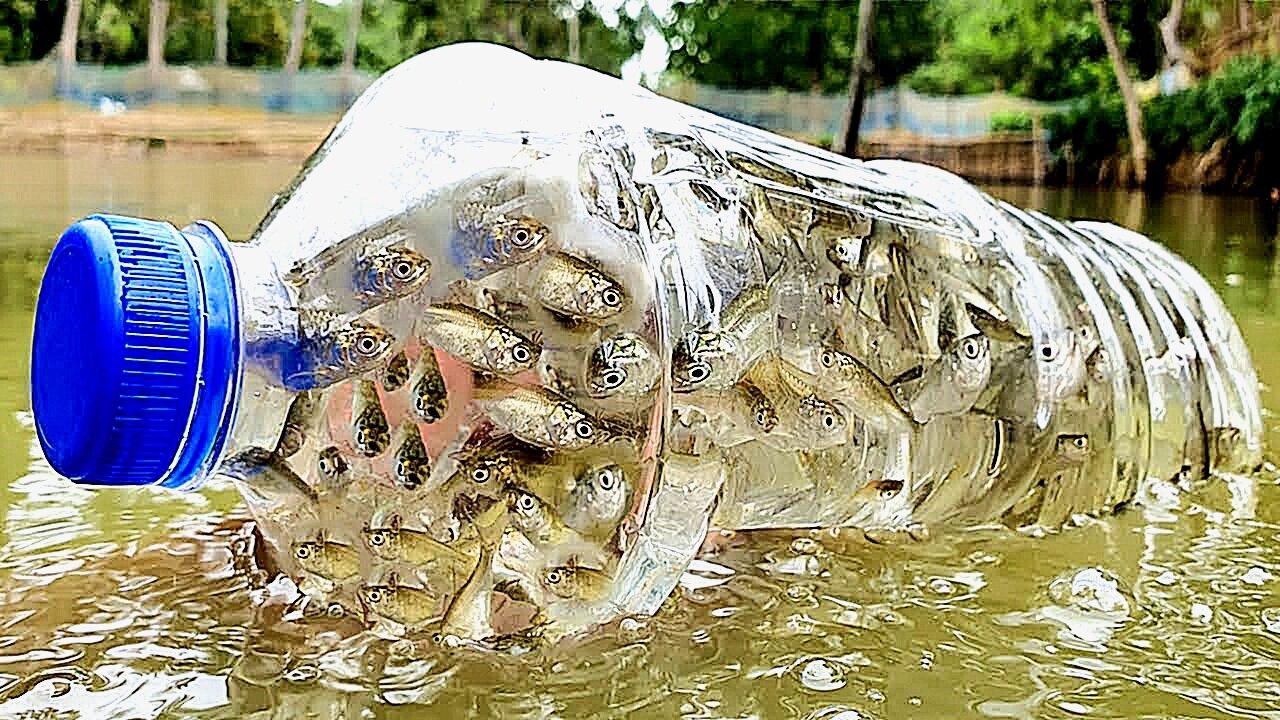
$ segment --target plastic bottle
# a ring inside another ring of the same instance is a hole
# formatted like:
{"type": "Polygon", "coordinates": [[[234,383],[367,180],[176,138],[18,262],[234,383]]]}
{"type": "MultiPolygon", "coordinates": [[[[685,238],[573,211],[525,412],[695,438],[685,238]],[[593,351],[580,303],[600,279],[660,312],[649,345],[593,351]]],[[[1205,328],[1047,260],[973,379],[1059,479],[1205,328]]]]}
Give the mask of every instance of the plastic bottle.
{"type": "Polygon", "coordinates": [[[327,608],[361,613],[381,630],[481,641],[531,629],[562,635],[619,617],[657,611],[711,528],[850,527],[897,530],[999,518],[1015,526],[1057,527],[1075,513],[1103,513],[1138,496],[1147,480],[1249,468],[1260,461],[1261,420],[1255,375],[1236,325],[1202,277],[1162,247],[1113,225],[1061,222],[998,202],[942,170],[898,161],[851,161],[664,99],[595,72],[482,44],[429,51],[388,72],[354,104],[246,243],[230,242],[208,221],[177,230],[166,223],[97,215],[69,228],[50,259],[37,309],[32,383],[39,439],[53,468],[78,482],[196,488],[215,472],[235,478],[283,572],[327,608]]]}

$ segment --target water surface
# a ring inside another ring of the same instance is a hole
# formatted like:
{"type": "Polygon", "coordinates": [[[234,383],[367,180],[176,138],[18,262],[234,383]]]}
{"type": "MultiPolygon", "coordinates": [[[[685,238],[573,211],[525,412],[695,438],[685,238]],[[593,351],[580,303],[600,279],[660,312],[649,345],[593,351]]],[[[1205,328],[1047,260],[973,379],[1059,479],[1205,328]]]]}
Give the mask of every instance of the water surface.
{"type": "MultiPolygon", "coordinates": [[[[918,542],[875,544],[852,534],[812,533],[738,536],[697,570],[655,618],[626,623],[579,643],[519,657],[426,649],[415,660],[396,655],[381,641],[345,640],[342,622],[281,620],[281,608],[232,552],[244,515],[234,490],[221,483],[195,494],[80,489],[55,477],[41,458],[30,423],[27,381],[31,316],[41,270],[59,230],[96,209],[172,218],[214,217],[232,237],[244,237],[297,167],[287,160],[167,160],[162,154],[148,159],[114,157],[0,156],[0,717],[72,718],[418,717],[426,705],[445,716],[770,718],[1113,717],[1280,718],[1280,491],[1274,474],[1214,480],[1186,493],[1167,485],[1143,506],[1041,539],[989,527],[918,542]]],[[[1254,353],[1268,407],[1280,407],[1280,277],[1273,222],[1253,199],[1003,187],[991,191],[1013,202],[1063,216],[1111,219],[1162,239],[1194,263],[1225,297],[1254,353]]],[[[1275,419],[1267,414],[1268,446],[1280,447],[1275,419]]]]}

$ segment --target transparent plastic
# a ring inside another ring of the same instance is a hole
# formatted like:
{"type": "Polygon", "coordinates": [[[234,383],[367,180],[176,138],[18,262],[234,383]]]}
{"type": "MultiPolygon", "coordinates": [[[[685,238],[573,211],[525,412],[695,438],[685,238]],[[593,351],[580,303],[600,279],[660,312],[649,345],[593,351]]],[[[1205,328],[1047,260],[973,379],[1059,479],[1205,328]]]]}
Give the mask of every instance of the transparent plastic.
{"type": "Polygon", "coordinates": [[[388,72],[358,100],[233,258],[244,309],[246,376],[223,472],[237,479],[282,570],[321,607],[360,614],[380,632],[479,643],[532,632],[558,637],[627,615],[656,612],[712,528],[850,527],[892,531],[981,520],[1052,529],[1078,513],[1104,513],[1136,497],[1145,481],[1251,468],[1260,461],[1261,426],[1257,382],[1238,330],[1216,295],[1188,265],[1142,236],[1105,224],[1062,222],[997,201],[936,168],[897,161],[852,161],[687,107],[594,72],[485,45],[458,45],[427,52],[388,72]]]}

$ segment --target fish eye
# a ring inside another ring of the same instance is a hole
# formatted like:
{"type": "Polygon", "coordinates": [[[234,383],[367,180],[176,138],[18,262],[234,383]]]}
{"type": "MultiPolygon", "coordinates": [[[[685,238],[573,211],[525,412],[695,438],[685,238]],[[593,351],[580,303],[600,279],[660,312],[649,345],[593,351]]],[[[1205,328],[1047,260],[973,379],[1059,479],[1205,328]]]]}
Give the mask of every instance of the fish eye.
{"type": "Polygon", "coordinates": [[[704,363],[697,363],[689,367],[688,372],[688,377],[692,382],[699,383],[706,380],[710,374],[710,368],[704,363]]]}
{"type": "Polygon", "coordinates": [[[518,362],[523,363],[528,361],[531,356],[529,349],[522,345],[516,345],[512,350],[512,357],[518,362]]]}
{"type": "Polygon", "coordinates": [[[586,421],[580,421],[575,424],[575,431],[578,436],[585,439],[594,436],[594,429],[590,423],[586,421]]]}
{"type": "Polygon", "coordinates": [[[626,373],[619,369],[610,369],[601,375],[600,382],[601,386],[607,389],[614,389],[622,385],[626,378],[626,373]]]}
{"type": "Polygon", "coordinates": [[[486,483],[490,476],[490,470],[486,467],[476,467],[471,473],[471,478],[474,483],[486,483]]]}
{"type": "Polygon", "coordinates": [[[561,573],[559,569],[552,569],[547,572],[546,579],[549,584],[558,584],[561,580],[561,573]]]}
{"type": "Polygon", "coordinates": [[[366,355],[373,355],[376,351],[379,343],[376,337],[368,333],[362,333],[357,340],[356,344],[356,348],[359,353],[366,355]]]}
{"type": "Polygon", "coordinates": [[[1085,436],[1079,436],[1073,439],[1073,443],[1077,449],[1083,450],[1087,449],[1088,445],[1088,438],[1085,436]]]}
{"type": "Polygon", "coordinates": [[[613,306],[618,306],[621,302],[621,297],[617,290],[610,288],[602,292],[602,299],[606,305],[613,306]]]}
{"type": "Polygon", "coordinates": [[[382,598],[382,594],[381,590],[375,588],[373,589],[369,589],[366,594],[367,597],[370,602],[375,604],[381,602],[382,598]]]}
{"type": "Polygon", "coordinates": [[[758,409],[755,414],[755,421],[757,425],[764,427],[768,426],[770,419],[767,412],[763,409],[758,409]]]}
{"type": "Polygon", "coordinates": [[[978,342],[972,338],[967,338],[962,344],[962,351],[965,357],[971,360],[977,359],[980,354],[980,347],[978,342]]]}
{"type": "Polygon", "coordinates": [[[828,368],[832,367],[835,363],[835,357],[833,352],[828,349],[823,349],[821,356],[821,363],[828,368]]]}
{"type": "Polygon", "coordinates": [[[1049,343],[1047,343],[1039,347],[1039,354],[1042,360],[1047,361],[1053,361],[1057,355],[1057,351],[1056,347],[1049,343]]]}
{"type": "Polygon", "coordinates": [[[823,424],[826,429],[833,429],[836,425],[836,419],[834,415],[830,413],[826,413],[823,417],[823,424]]]}
{"type": "Polygon", "coordinates": [[[613,472],[607,469],[601,471],[597,477],[597,482],[602,490],[609,491],[616,487],[616,479],[613,472]]]}
{"type": "Polygon", "coordinates": [[[401,260],[393,264],[392,273],[398,280],[407,280],[413,277],[415,268],[413,264],[406,260],[401,260]]]}
{"type": "Polygon", "coordinates": [[[520,247],[526,247],[531,244],[534,239],[534,234],[527,228],[522,226],[516,228],[512,234],[512,240],[514,244],[520,247]]]}
{"type": "Polygon", "coordinates": [[[517,498],[517,508],[524,512],[531,512],[536,509],[536,502],[532,495],[524,493],[517,498]]]}
{"type": "Polygon", "coordinates": [[[379,531],[370,534],[369,540],[372,545],[379,546],[383,545],[386,540],[384,532],[379,531]]]}
{"type": "Polygon", "coordinates": [[[304,560],[309,558],[312,554],[312,550],[309,545],[304,544],[297,547],[295,551],[295,554],[298,559],[304,560]]]}

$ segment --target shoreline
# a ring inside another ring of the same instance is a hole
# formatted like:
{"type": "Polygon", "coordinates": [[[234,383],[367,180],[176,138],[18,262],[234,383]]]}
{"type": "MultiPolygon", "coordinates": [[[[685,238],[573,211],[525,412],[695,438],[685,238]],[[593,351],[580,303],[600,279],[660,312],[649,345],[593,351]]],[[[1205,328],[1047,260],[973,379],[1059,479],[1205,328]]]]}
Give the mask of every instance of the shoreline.
{"type": "Polygon", "coordinates": [[[339,117],[335,114],[307,115],[280,114],[251,109],[168,106],[150,106],[108,114],[70,103],[47,103],[18,107],[0,107],[0,151],[75,154],[98,152],[116,155],[143,155],[154,152],[200,157],[276,157],[298,159],[307,157],[319,146],[339,117]]]}

